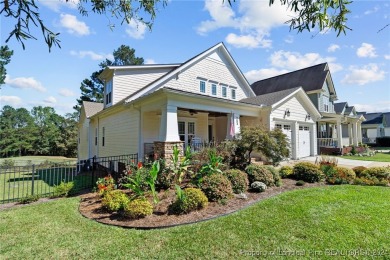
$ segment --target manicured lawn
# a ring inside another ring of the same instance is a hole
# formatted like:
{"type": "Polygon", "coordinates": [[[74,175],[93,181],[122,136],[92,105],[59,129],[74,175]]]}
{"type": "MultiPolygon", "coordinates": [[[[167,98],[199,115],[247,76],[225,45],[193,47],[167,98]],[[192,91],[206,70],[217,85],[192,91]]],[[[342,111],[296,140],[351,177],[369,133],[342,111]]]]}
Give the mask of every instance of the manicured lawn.
{"type": "Polygon", "coordinates": [[[106,259],[140,259],[153,258],[174,259],[225,258],[232,259],[243,257],[243,253],[264,254],[274,254],[279,258],[281,253],[299,254],[307,258],[331,258],[330,254],[344,254],[359,253],[355,257],[361,258],[370,257],[364,254],[382,253],[382,258],[390,257],[390,220],[389,216],[390,202],[390,188],[382,187],[342,186],[328,186],[324,187],[287,192],[258,203],[246,209],[225,217],[195,224],[167,229],[146,231],[127,229],[103,225],[82,217],[78,211],[79,198],[64,199],[40,204],[0,211],[0,259],[17,258],[106,259]]]}
{"type": "Polygon", "coordinates": [[[343,156],[343,158],[347,159],[358,160],[369,161],[386,162],[390,162],[390,152],[386,152],[388,153],[377,153],[373,156],[369,157],[351,156],[343,156]]]}
{"type": "Polygon", "coordinates": [[[58,163],[61,162],[65,162],[72,161],[76,162],[78,158],[69,158],[61,156],[24,156],[20,157],[13,157],[0,159],[0,166],[4,160],[11,159],[15,161],[15,166],[23,166],[27,165],[44,163],[46,161],[58,163]]]}

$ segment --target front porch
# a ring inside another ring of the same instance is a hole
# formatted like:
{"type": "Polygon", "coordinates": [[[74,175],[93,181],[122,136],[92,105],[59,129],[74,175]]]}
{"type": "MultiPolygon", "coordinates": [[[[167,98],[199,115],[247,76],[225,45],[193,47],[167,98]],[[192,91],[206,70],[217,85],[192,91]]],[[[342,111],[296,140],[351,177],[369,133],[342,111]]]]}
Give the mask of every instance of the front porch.
{"type": "Polygon", "coordinates": [[[364,121],[360,118],[347,116],[341,116],[334,113],[333,117],[324,117],[317,122],[317,127],[318,131],[317,135],[318,153],[321,154],[344,154],[349,153],[352,148],[349,146],[357,146],[362,143],[362,139],[361,122],[364,121]]]}

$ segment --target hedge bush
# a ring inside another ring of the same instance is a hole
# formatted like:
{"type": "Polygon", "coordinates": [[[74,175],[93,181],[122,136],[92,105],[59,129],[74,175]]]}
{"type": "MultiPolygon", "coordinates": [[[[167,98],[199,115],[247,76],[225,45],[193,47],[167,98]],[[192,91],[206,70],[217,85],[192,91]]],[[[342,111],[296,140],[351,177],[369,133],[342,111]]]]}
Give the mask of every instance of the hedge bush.
{"type": "Polygon", "coordinates": [[[351,169],[345,167],[341,167],[337,166],[338,167],[334,167],[332,171],[328,171],[326,178],[327,183],[332,184],[349,184],[353,182],[356,177],[356,176],[355,172],[351,169]]]}
{"type": "Polygon", "coordinates": [[[102,206],[106,209],[111,212],[117,211],[123,209],[129,202],[130,201],[127,195],[120,190],[112,190],[105,193],[103,198],[102,199],[102,206]]]}
{"type": "Polygon", "coordinates": [[[201,185],[201,189],[210,201],[216,201],[223,200],[231,198],[233,194],[233,190],[230,182],[228,178],[225,176],[221,174],[214,174],[204,177],[201,185]]]}
{"type": "Polygon", "coordinates": [[[371,185],[380,186],[386,186],[389,184],[390,180],[390,167],[371,167],[373,168],[368,168],[359,173],[358,177],[354,182],[354,184],[359,185],[366,185],[373,186],[371,185]]]}
{"type": "Polygon", "coordinates": [[[355,171],[356,177],[361,177],[361,173],[365,170],[369,168],[362,166],[356,166],[358,167],[354,167],[353,169],[354,173],[355,171]]]}
{"type": "Polygon", "coordinates": [[[228,178],[231,183],[232,188],[234,193],[238,194],[244,192],[248,189],[249,182],[248,179],[248,175],[244,172],[240,170],[236,169],[232,169],[224,172],[224,175],[228,178]]]}
{"type": "Polygon", "coordinates": [[[145,217],[153,214],[153,207],[151,203],[147,200],[143,198],[139,198],[129,202],[125,207],[124,210],[124,214],[125,216],[133,219],[137,219],[145,217]]]}
{"type": "Polygon", "coordinates": [[[268,167],[262,165],[250,164],[251,165],[247,166],[245,170],[248,175],[249,182],[252,183],[256,181],[262,182],[268,186],[266,187],[273,186],[274,186],[274,180],[273,175],[268,168],[268,167]]]}
{"type": "Polygon", "coordinates": [[[325,176],[318,166],[308,162],[301,162],[294,165],[293,170],[293,177],[298,180],[302,180],[310,183],[319,182],[323,180],[325,176]]]}
{"type": "Polygon", "coordinates": [[[255,192],[262,192],[266,190],[267,188],[266,184],[265,184],[262,182],[256,181],[252,183],[251,186],[251,190],[255,192]]]}
{"type": "Polygon", "coordinates": [[[279,174],[281,178],[284,178],[291,177],[293,173],[293,168],[289,166],[282,166],[279,171],[279,174]]]}
{"type": "Polygon", "coordinates": [[[186,188],[184,191],[184,196],[183,200],[178,198],[170,207],[170,212],[177,214],[188,213],[195,210],[201,209],[207,207],[208,203],[208,200],[206,196],[200,189],[194,188],[186,188]]]}
{"type": "Polygon", "coordinates": [[[278,187],[280,187],[282,184],[281,178],[279,173],[277,169],[275,167],[268,165],[264,166],[272,173],[274,181],[274,185],[278,187]]]}

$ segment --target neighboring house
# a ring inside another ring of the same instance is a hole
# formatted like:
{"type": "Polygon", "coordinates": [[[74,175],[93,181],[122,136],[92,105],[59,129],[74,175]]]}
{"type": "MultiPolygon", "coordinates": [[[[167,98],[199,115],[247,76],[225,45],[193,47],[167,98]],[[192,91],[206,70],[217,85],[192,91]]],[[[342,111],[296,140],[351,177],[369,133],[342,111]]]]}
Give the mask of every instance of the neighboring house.
{"type": "Polygon", "coordinates": [[[181,64],[121,66],[109,66],[99,76],[105,83],[105,102],[94,107],[105,107],[99,111],[92,109],[89,102],[83,103],[79,126],[80,130],[79,160],[84,160],[95,156],[102,157],[137,153],[140,159],[151,154],[160,157],[165,157],[172,153],[172,147],[176,145],[181,149],[186,145],[194,146],[201,143],[218,142],[236,137],[243,125],[262,125],[268,129],[278,127],[285,131],[291,140],[291,158],[299,158],[317,154],[315,135],[316,121],[321,115],[301,87],[257,97],[239,68],[224,45],[220,43],[181,64]]]}
{"type": "MultiPolygon", "coordinates": [[[[384,114],[390,114],[390,113],[373,113],[359,112],[358,115],[363,115],[366,119],[366,121],[362,123],[362,129],[363,143],[373,144],[376,143],[376,138],[378,137],[382,137],[386,135],[385,131],[386,127],[386,121],[387,115],[384,114]]],[[[390,131],[388,131],[389,133],[390,135],[390,131]]]]}
{"type": "Polygon", "coordinates": [[[362,141],[361,132],[361,124],[364,120],[363,116],[357,115],[353,107],[348,107],[347,103],[333,104],[337,100],[337,96],[327,62],[317,65],[288,73],[255,82],[251,86],[256,95],[263,95],[277,91],[281,91],[291,89],[301,86],[323,117],[317,121],[317,129],[316,136],[318,144],[319,153],[334,152],[342,151],[343,146],[347,146],[352,144],[357,145],[362,141]],[[343,135],[343,129],[348,129],[346,130],[343,135]],[[336,147],[335,151],[331,150],[336,147]]]}
{"type": "Polygon", "coordinates": [[[383,113],[385,123],[384,136],[389,137],[390,137],[390,112],[385,112],[387,113],[383,113]]]}

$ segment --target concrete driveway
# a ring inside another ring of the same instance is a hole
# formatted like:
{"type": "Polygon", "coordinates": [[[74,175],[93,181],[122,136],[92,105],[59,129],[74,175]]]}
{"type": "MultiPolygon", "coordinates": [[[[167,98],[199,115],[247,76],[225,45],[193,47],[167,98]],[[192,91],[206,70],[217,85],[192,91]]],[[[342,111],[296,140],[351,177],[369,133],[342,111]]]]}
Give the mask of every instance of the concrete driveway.
{"type": "MultiPolygon", "coordinates": [[[[350,168],[353,168],[357,166],[371,167],[375,167],[390,166],[390,162],[380,162],[368,161],[354,160],[338,157],[336,157],[338,161],[338,166],[342,166],[350,168]]],[[[285,161],[281,163],[282,166],[287,165],[292,166],[297,163],[305,161],[315,163],[317,157],[320,159],[320,156],[312,156],[313,157],[308,157],[302,158],[299,160],[293,160],[285,161]]]]}

